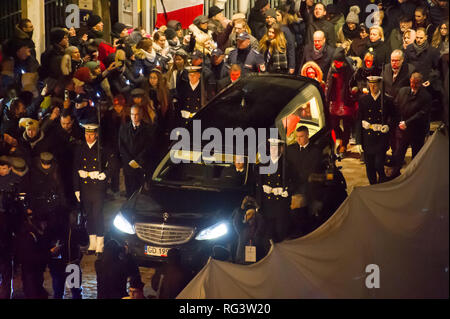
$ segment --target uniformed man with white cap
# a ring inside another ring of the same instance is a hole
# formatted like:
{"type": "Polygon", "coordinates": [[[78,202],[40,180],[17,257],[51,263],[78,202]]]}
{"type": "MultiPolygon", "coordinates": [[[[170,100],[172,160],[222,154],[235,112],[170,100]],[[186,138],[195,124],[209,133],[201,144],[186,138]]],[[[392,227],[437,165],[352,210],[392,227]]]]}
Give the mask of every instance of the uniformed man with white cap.
{"type": "Polygon", "coordinates": [[[201,78],[202,66],[187,66],[185,69],[188,71],[189,82],[181,81],[178,85],[177,90],[179,101],[179,109],[177,112],[177,116],[179,119],[180,125],[186,126],[189,121],[203,106],[202,101],[202,83],[201,78]]]}
{"type": "Polygon", "coordinates": [[[87,215],[87,229],[89,236],[89,241],[88,254],[96,253],[98,255],[103,253],[104,238],[103,204],[106,191],[106,183],[112,155],[103,148],[102,146],[98,145],[98,124],[83,124],[85,131],[85,142],[76,147],[74,161],[74,188],[76,199],[80,202],[85,214],[87,215]]]}
{"type": "Polygon", "coordinates": [[[284,183],[283,168],[283,151],[285,142],[279,139],[271,138],[267,140],[270,147],[270,165],[276,165],[276,172],[269,174],[258,174],[257,179],[256,199],[260,206],[263,215],[266,221],[267,229],[267,236],[275,242],[279,242],[283,240],[287,237],[289,230],[289,211],[290,197],[288,186],[284,183]]]}
{"type": "Polygon", "coordinates": [[[380,183],[386,181],[386,177],[384,169],[386,153],[389,147],[389,140],[390,122],[393,112],[393,103],[391,98],[382,94],[381,87],[383,78],[379,76],[367,76],[370,93],[366,95],[362,95],[359,100],[358,121],[358,127],[361,135],[362,147],[363,148],[367,174],[370,184],[380,183]]]}

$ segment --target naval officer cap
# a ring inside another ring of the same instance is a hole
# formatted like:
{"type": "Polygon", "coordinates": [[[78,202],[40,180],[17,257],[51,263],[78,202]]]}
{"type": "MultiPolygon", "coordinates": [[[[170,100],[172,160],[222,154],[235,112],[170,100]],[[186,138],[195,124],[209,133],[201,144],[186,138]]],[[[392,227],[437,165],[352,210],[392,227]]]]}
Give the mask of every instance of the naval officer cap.
{"type": "Polygon", "coordinates": [[[88,124],[83,124],[81,125],[85,130],[86,133],[89,133],[96,132],[99,126],[97,125],[99,124],[91,123],[86,123],[88,124]]]}
{"type": "Polygon", "coordinates": [[[282,140],[275,138],[269,138],[268,141],[271,147],[272,146],[280,146],[282,145],[286,143],[282,140]]]}
{"type": "Polygon", "coordinates": [[[48,152],[44,152],[40,153],[40,159],[42,163],[47,165],[52,163],[53,159],[54,158],[52,154],[48,152]]]}
{"type": "Polygon", "coordinates": [[[367,79],[369,83],[377,83],[381,82],[383,78],[380,76],[368,76],[367,79]]]}
{"type": "Polygon", "coordinates": [[[184,69],[186,69],[188,73],[190,73],[201,72],[202,68],[201,66],[188,66],[184,69]]]}

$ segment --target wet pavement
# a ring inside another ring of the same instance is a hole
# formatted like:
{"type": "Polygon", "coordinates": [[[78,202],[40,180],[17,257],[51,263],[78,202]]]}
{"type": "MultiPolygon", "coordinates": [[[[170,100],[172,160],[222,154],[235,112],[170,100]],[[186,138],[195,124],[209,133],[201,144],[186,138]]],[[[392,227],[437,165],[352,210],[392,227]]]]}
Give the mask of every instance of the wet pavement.
{"type": "MultiPolygon", "coordinates": [[[[355,186],[364,186],[369,184],[366,176],[364,164],[360,160],[356,147],[351,146],[345,158],[336,164],[342,167],[342,171],[347,183],[347,190],[349,194],[355,186]]],[[[94,254],[89,256],[84,256],[81,263],[81,267],[83,275],[82,281],[83,293],[83,299],[97,299],[96,275],[94,265],[96,258],[94,254]]],[[[112,226],[112,220],[122,204],[126,199],[122,197],[115,200],[110,200],[105,203],[104,211],[106,231],[112,226]]],[[[151,278],[155,271],[155,268],[150,268],[140,267],[140,271],[142,280],[145,284],[144,289],[144,296],[151,297],[156,294],[151,287],[151,278]]],[[[14,298],[23,298],[22,287],[19,274],[14,281],[14,298]]],[[[45,273],[45,279],[44,286],[49,294],[49,298],[52,298],[53,290],[52,291],[51,277],[48,270],[45,273]]],[[[66,288],[66,293],[65,298],[71,298],[70,290],[66,288]]],[[[410,149],[406,155],[410,158],[410,149]]],[[[124,185],[122,181],[121,188],[124,185]]],[[[409,158],[406,159],[409,163],[409,158]]]]}

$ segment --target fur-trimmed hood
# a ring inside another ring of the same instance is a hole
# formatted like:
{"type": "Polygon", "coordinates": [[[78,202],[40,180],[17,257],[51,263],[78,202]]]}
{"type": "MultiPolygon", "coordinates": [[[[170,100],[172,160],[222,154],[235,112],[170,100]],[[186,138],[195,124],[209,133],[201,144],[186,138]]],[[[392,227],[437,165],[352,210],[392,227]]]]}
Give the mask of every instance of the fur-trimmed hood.
{"type": "Polygon", "coordinates": [[[323,73],[321,69],[318,64],[313,61],[309,61],[304,64],[301,70],[301,75],[305,77],[307,77],[307,75],[306,73],[308,68],[313,68],[315,71],[317,75],[317,79],[316,80],[320,83],[324,82],[323,81],[323,73]]]}

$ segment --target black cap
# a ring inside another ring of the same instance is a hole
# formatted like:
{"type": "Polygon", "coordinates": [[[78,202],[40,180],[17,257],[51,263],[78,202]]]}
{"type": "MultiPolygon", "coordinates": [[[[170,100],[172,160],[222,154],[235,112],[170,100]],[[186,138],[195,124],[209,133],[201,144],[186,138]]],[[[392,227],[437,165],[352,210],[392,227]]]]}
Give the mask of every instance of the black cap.
{"type": "Polygon", "coordinates": [[[139,88],[136,88],[131,91],[131,96],[141,96],[145,95],[145,91],[143,89],[139,88]]]}
{"type": "Polygon", "coordinates": [[[119,36],[121,32],[125,29],[127,29],[127,26],[125,24],[118,22],[116,22],[112,27],[112,31],[110,32],[114,35],[115,35],[119,36]]]}
{"type": "Polygon", "coordinates": [[[245,31],[237,35],[236,39],[239,40],[246,40],[250,39],[250,35],[246,32],[245,31]]]}
{"type": "Polygon", "coordinates": [[[220,56],[224,54],[224,52],[219,48],[214,49],[211,53],[211,56],[220,56]]]}
{"type": "Polygon", "coordinates": [[[198,51],[200,50],[196,50],[191,54],[191,58],[192,60],[199,59],[203,59],[203,55],[202,52],[198,51]]]}
{"type": "Polygon", "coordinates": [[[50,32],[50,39],[51,43],[59,43],[64,37],[67,33],[64,29],[60,28],[52,28],[50,32]]]}
{"type": "Polygon", "coordinates": [[[345,50],[341,47],[337,47],[335,51],[333,56],[333,60],[342,62],[345,61],[345,50]]]}
{"type": "Polygon", "coordinates": [[[208,19],[209,18],[211,18],[223,11],[225,9],[221,9],[217,6],[215,5],[213,6],[209,9],[208,19]]]}
{"type": "Polygon", "coordinates": [[[88,18],[87,22],[87,26],[90,28],[94,27],[96,25],[100,22],[102,21],[101,17],[97,15],[92,15],[88,18]]]}

